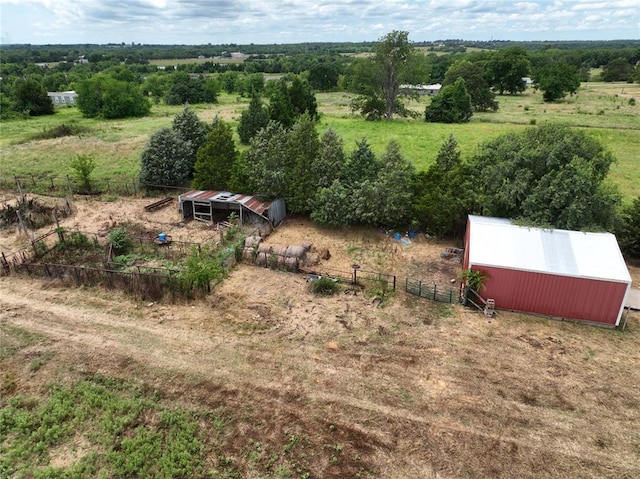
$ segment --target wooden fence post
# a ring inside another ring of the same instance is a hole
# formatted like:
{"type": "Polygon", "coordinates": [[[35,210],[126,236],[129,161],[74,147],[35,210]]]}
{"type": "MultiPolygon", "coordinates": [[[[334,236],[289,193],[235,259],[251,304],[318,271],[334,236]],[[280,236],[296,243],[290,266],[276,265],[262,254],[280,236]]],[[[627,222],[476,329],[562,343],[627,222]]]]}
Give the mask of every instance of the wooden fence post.
{"type": "Polygon", "coordinates": [[[68,174],[66,177],[68,190],[72,197],[73,197],[73,189],[71,180],[68,174]]]}
{"type": "Polygon", "coordinates": [[[23,204],[25,203],[25,198],[24,194],[20,180],[18,176],[14,176],[14,179],[18,188],[20,197],[20,203],[23,204]]]}

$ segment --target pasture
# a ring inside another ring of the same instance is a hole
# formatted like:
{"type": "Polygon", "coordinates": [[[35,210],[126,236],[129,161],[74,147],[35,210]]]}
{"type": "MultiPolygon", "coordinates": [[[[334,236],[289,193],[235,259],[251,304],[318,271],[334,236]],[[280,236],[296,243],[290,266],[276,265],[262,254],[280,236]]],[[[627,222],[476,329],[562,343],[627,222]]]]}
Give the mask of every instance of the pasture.
{"type": "MultiPolygon", "coordinates": [[[[632,104],[640,101],[640,84],[584,83],[577,95],[553,104],[543,103],[541,93],[530,90],[521,95],[498,97],[500,108],[496,113],[477,113],[468,124],[442,124],[426,123],[420,119],[397,119],[392,122],[368,122],[352,113],[349,108],[351,96],[345,93],[318,93],[317,97],[320,113],[319,132],[331,127],[343,137],[347,153],[355,148],[355,142],[366,138],[376,153],[382,153],[390,139],[398,140],[404,154],[421,170],[427,168],[434,160],[441,143],[452,133],[457,139],[463,156],[473,155],[480,144],[506,132],[548,122],[560,122],[584,129],[603,143],[613,154],[617,160],[610,173],[610,180],[618,186],[626,199],[640,196],[640,164],[637,159],[637,151],[640,144],[640,104],[632,104]]],[[[0,133],[1,156],[0,176],[4,180],[13,176],[30,174],[63,176],[71,173],[70,162],[78,154],[90,155],[96,162],[95,177],[117,180],[136,176],[139,170],[139,158],[151,134],[160,128],[170,126],[173,116],[183,108],[178,106],[154,105],[149,116],[142,118],[110,121],[83,118],[75,107],[61,107],[54,116],[15,121],[3,121],[0,133]],[[80,131],[76,135],[47,139],[36,139],[39,135],[63,124],[75,127],[80,131]]],[[[210,121],[217,116],[234,124],[242,111],[248,107],[248,99],[222,93],[217,104],[191,106],[203,120],[210,121]]],[[[409,102],[409,107],[422,115],[429,98],[409,102]]]]}

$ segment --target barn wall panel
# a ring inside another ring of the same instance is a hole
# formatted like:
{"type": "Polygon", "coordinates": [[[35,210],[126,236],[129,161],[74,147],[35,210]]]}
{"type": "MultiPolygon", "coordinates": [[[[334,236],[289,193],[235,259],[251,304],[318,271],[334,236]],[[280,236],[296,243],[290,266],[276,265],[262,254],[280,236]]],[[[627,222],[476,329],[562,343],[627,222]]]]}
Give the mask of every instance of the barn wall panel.
{"type": "Polygon", "coordinates": [[[577,319],[615,325],[627,290],[627,284],[608,281],[552,275],[543,273],[520,271],[472,264],[472,269],[482,270],[488,274],[489,278],[485,283],[486,289],[482,291],[482,297],[495,299],[497,308],[502,309],[515,310],[571,319],[577,319]]]}

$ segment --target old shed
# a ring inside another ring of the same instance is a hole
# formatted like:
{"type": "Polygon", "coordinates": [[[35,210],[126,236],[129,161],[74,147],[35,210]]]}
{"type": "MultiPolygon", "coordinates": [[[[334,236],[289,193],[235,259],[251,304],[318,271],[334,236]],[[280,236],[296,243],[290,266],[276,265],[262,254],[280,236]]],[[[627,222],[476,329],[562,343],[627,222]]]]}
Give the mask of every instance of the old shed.
{"type": "Polygon", "coordinates": [[[613,327],[619,324],[631,283],[631,278],[614,234],[606,233],[591,233],[519,226],[506,219],[483,217],[469,215],[465,239],[464,268],[486,273],[485,288],[480,293],[484,299],[495,299],[495,308],[539,314],[559,318],[584,321],[596,324],[613,327]]]}
{"type": "Polygon", "coordinates": [[[199,220],[211,222],[226,220],[231,213],[235,213],[239,219],[241,223],[262,222],[267,221],[274,227],[278,226],[284,219],[286,215],[286,208],[284,199],[278,199],[268,202],[264,202],[251,195],[237,194],[225,191],[211,191],[193,190],[179,196],[180,210],[184,219],[195,218],[199,220]]]}

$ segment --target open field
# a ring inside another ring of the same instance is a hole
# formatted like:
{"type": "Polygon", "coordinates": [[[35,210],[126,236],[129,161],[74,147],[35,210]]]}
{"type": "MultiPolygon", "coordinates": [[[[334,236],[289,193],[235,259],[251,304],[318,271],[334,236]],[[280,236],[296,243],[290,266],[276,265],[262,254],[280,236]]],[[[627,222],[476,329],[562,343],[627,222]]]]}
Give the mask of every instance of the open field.
{"type": "MultiPolygon", "coordinates": [[[[64,470],[72,477],[125,477],[157,463],[165,469],[146,470],[150,477],[173,471],[175,477],[266,478],[577,478],[634,478],[640,476],[640,313],[632,312],[624,332],[504,312],[491,319],[457,305],[434,303],[408,295],[401,288],[406,276],[448,283],[460,266],[441,259],[439,253],[448,245],[421,237],[406,247],[379,231],[364,228],[322,229],[305,220],[291,216],[267,241],[291,245],[308,241],[331,252],[326,268],[347,269],[354,261],[369,269],[398,275],[400,288],[379,308],[367,292],[349,290],[329,299],[312,295],[303,276],[242,265],[206,299],[182,304],[147,303],[97,288],[67,288],[55,283],[16,276],[0,278],[0,474],[12,477],[17,467],[25,477],[61,477],[64,470]]],[[[76,198],[74,215],[63,220],[61,225],[90,231],[118,221],[133,221],[173,234],[206,235],[206,225],[190,225],[191,231],[180,229],[178,214],[173,207],[146,214],[142,207],[149,199],[125,199],[106,203],[93,199],[76,198]]],[[[0,251],[12,251],[29,243],[13,230],[0,230],[0,251]]],[[[629,267],[636,285],[640,282],[640,268],[629,267]]]]}
{"type": "MultiPolygon", "coordinates": [[[[432,163],[443,140],[451,133],[457,137],[463,156],[472,155],[480,144],[508,131],[523,128],[533,123],[563,122],[585,130],[602,141],[618,160],[611,172],[611,180],[618,185],[627,199],[640,195],[640,164],[636,153],[640,142],[640,105],[629,105],[631,97],[640,103],[640,84],[585,83],[576,96],[550,105],[543,102],[540,93],[529,91],[522,95],[498,97],[500,108],[497,113],[475,114],[470,123],[460,125],[430,124],[417,120],[396,120],[392,122],[366,122],[349,111],[350,95],[342,93],[322,93],[317,95],[321,117],[319,131],[332,127],[344,138],[347,152],[355,149],[355,141],[366,137],[376,153],[382,153],[391,138],[398,140],[404,154],[414,162],[419,169],[425,169],[432,163]]],[[[150,135],[159,128],[169,126],[174,116],[182,107],[155,105],[150,116],[138,119],[103,121],[83,118],[75,108],[62,108],[55,116],[3,122],[0,137],[1,154],[0,175],[5,178],[24,174],[49,175],[65,175],[71,173],[70,162],[78,153],[93,156],[97,165],[94,175],[98,178],[118,179],[138,175],[140,155],[150,135]],[[62,124],[74,125],[86,131],[75,136],[35,141],[33,136],[62,124]]],[[[203,120],[210,121],[216,116],[235,123],[249,100],[231,95],[221,95],[219,104],[191,106],[203,120]]],[[[412,102],[409,106],[422,113],[429,99],[412,102]]]]}

